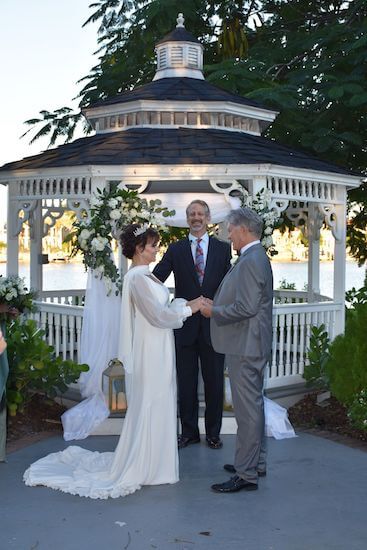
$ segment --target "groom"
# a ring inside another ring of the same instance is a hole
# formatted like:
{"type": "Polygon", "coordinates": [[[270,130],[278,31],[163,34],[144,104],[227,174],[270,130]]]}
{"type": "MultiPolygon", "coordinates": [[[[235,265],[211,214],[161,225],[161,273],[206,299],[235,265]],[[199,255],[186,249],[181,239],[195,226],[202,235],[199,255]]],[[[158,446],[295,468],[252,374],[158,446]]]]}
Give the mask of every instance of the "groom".
{"type": "Polygon", "coordinates": [[[229,373],[235,417],[238,424],[234,465],[226,464],[224,469],[235,474],[229,481],[211,486],[214,491],[222,493],[230,493],[242,490],[256,490],[259,476],[266,475],[264,424],[263,384],[265,367],[270,357],[272,340],[272,319],[273,281],[270,263],[260,240],[262,234],[263,222],[256,212],[248,208],[241,208],[231,211],[227,217],[229,237],[239,254],[239,258],[222,282],[212,302],[208,300],[201,309],[203,315],[211,318],[211,335],[214,349],[220,353],[225,353],[229,373]]]}

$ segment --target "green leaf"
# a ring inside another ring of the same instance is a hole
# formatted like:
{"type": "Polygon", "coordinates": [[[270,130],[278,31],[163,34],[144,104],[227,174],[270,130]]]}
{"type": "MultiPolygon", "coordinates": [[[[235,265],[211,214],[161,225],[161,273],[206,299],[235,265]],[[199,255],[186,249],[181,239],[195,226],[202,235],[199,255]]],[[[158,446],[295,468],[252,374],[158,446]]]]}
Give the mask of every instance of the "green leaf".
{"type": "Polygon", "coordinates": [[[332,99],[337,99],[341,98],[344,94],[344,87],[342,86],[333,86],[328,92],[328,96],[332,99]]]}
{"type": "Polygon", "coordinates": [[[350,106],[354,107],[359,106],[366,104],[367,104],[367,92],[364,93],[355,95],[351,98],[349,102],[350,106]]]}

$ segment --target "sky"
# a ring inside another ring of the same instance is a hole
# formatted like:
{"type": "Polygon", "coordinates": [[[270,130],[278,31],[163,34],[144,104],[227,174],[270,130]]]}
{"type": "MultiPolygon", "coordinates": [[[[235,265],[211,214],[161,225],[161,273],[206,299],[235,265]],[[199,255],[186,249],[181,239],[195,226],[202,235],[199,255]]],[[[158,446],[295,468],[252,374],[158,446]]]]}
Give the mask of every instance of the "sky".
{"type": "MultiPolygon", "coordinates": [[[[98,57],[92,54],[97,50],[97,24],[90,24],[82,29],[82,25],[93,12],[89,7],[93,0],[16,0],[0,2],[0,19],[2,23],[0,37],[0,165],[42,152],[47,148],[48,140],[44,138],[30,146],[28,137],[20,138],[27,128],[23,123],[26,119],[37,118],[42,108],[50,111],[65,106],[77,108],[78,100],[72,101],[84,85],[76,83],[79,79],[88,74],[90,70],[98,61],[98,57]]],[[[6,220],[6,188],[0,184],[0,225],[6,220]]]]}

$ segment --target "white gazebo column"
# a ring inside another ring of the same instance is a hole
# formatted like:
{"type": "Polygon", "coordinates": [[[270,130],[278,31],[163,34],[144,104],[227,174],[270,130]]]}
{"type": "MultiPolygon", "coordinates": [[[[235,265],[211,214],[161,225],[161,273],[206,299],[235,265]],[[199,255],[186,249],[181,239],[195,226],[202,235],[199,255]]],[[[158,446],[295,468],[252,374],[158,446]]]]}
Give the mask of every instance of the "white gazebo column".
{"type": "Polygon", "coordinates": [[[322,223],[317,205],[314,203],[309,203],[308,208],[308,284],[308,302],[315,302],[315,294],[320,294],[320,228],[322,223]]]}
{"type": "Polygon", "coordinates": [[[335,226],[332,230],[335,239],[334,248],[334,291],[333,296],[334,302],[338,303],[341,307],[336,313],[333,337],[344,332],[345,326],[345,297],[346,275],[346,203],[344,199],[344,203],[335,206],[334,215],[335,226]]]}
{"type": "Polygon", "coordinates": [[[42,248],[43,228],[42,199],[39,198],[30,218],[31,233],[30,250],[30,284],[31,288],[40,292],[41,292],[43,288],[42,265],[42,248]]]}
{"type": "Polygon", "coordinates": [[[8,185],[8,198],[7,221],[7,275],[18,275],[19,271],[19,239],[18,216],[18,212],[11,200],[12,193],[12,189],[10,185],[8,185]]]}

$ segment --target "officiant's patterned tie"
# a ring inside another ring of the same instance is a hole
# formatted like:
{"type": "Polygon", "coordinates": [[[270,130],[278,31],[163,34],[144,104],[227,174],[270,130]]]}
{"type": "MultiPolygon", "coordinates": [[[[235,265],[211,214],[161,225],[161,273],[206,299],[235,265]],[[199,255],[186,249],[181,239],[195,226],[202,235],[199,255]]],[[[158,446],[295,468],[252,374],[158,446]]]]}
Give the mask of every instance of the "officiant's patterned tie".
{"type": "Polygon", "coordinates": [[[195,267],[200,285],[202,285],[203,280],[204,276],[204,257],[203,250],[200,244],[202,240],[200,237],[197,241],[195,255],[195,267]]]}

